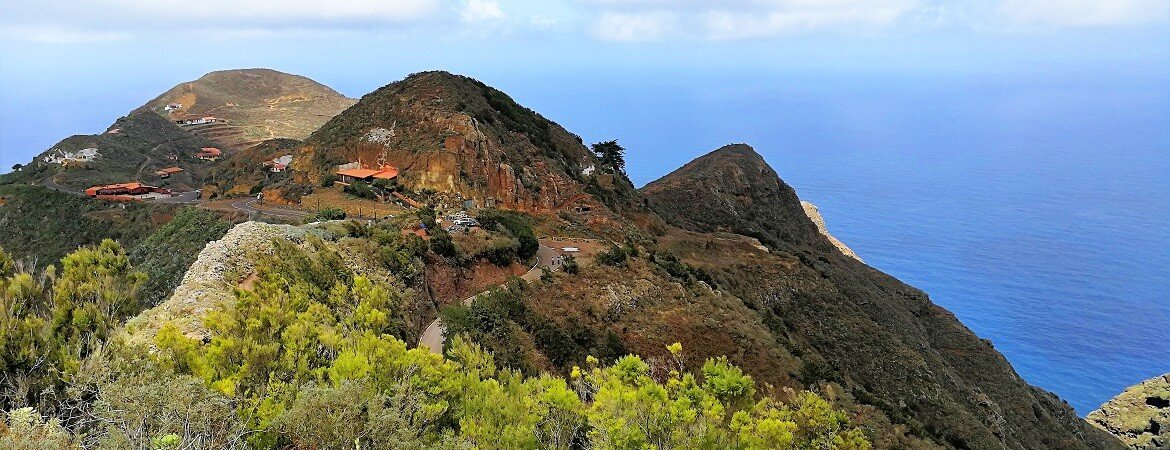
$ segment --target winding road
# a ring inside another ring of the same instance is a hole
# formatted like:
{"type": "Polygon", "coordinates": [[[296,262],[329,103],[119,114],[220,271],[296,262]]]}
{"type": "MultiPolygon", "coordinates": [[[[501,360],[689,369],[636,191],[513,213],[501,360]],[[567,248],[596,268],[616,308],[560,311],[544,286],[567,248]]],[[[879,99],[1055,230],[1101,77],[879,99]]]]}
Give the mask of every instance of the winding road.
{"type": "MultiPolygon", "coordinates": [[[[537,260],[531,269],[524,274],[520,278],[529,283],[539,280],[544,268],[551,267],[553,260],[560,255],[556,250],[541,243],[536,256],[537,260]]],[[[436,318],[424,331],[419,342],[419,347],[424,347],[435,353],[442,354],[445,337],[445,330],[440,319],[436,318]]],[[[464,306],[469,306],[480,296],[491,290],[486,290],[463,300],[464,306]]]]}

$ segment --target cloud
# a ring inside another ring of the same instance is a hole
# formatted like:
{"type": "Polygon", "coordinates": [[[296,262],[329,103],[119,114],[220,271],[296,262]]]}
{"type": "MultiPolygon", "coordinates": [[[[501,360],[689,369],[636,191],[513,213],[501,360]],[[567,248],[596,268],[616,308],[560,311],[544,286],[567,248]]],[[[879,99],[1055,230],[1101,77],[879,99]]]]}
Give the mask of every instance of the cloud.
{"type": "Polygon", "coordinates": [[[89,31],[73,29],[66,29],[51,25],[45,26],[23,25],[6,25],[0,27],[0,39],[9,40],[20,40],[38,43],[59,44],[65,44],[120,41],[131,38],[130,33],[105,31],[89,31]]]}
{"type": "Polygon", "coordinates": [[[961,0],[606,0],[568,0],[578,3],[583,9],[601,11],[590,16],[598,37],[603,39],[640,40],[668,37],[683,37],[716,40],[768,39],[796,34],[931,30],[951,28],[981,30],[985,32],[1036,25],[1058,27],[1115,27],[1144,25],[1170,21],[1170,0],[984,0],[973,2],[961,0]]]}
{"type": "Polygon", "coordinates": [[[858,1],[827,0],[819,2],[799,1],[775,2],[774,8],[762,10],[738,10],[718,9],[703,14],[703,27],[711,38],[719,40],[757,38],[820,30],[865,27],[884,27],[908,15],[918,3],[911,0],[880,0],[858,1]]]}
{"type": "Polygon", "coordinates": [[[0,29],[5,29],[5,36],[27,41],[72,43],[110,40],[150,33],[180,34],[190,32],[250,30],[254,32],[289,30],[340,30],[374,28],[401,28],[433,21],[451,0],[199,0],[195,1],[161,0],[4,0],[4,13],[0,15],[0,29]]]}
{"type": "Polygon", "coordinates": [[[505,19],[506,17],[498,2],[491,0],[469,0],[460,14],[464,21],[471,23],[493,21],[505,19]]]}
{"type": "Polygon", "coordinates": [[[1001,18],[1014,25],[1037,25],[1063,27],[1086,27],[1131,26],[1161,22],[1170,17],[1170,1],[1162,0],[1003,0],[997,11],[1001,18]]]}
{"type": "Polygon", "coordinates": [[[673,13],[658,11],[660,12],[636,13],[602,13],[597,20],[593,30],[594,36],[602,40],[615,41],[644,41],[660,39],[664,37],[675,29],[676,17],[673,13]]]}

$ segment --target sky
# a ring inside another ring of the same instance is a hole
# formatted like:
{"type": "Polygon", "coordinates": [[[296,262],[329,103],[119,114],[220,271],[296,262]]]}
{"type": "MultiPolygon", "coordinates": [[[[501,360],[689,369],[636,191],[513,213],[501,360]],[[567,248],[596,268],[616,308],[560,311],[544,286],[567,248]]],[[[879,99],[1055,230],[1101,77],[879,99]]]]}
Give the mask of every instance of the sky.
{"type": "MultiPolygon", "coordinates": [[[[505,90],[526,104],[560,109],[565,103],[593,100],[584,96],[608,95],[589,86],[674,88],[694,95],[716,86],[745,94],[770,79],[821,76],[853,84],[890,79],[1015,79],[1078,78],[1100,83],[1170,83],[1170,0],[985,0],[977,2],[946,0],[308,0],[85,0],[4,0],[0,2],[0,171],[29,159],[68,135],[100,132],[115,119],[176,84],[218,69],[265,67],[306,75],[355,98],[416,71],[442,69],[474,76],[505,90]]],[[[606,130],[572,130],[606,137],[606,130]]],[[[570,124],[575,117],[551,117],[570,124]]],[[[581,117],[580,123],[598,123],[590,117],[581,117]]]]}
{"type": "Polygon", "coordinates": [[[121,115],[176,84],[217,69],[267,67],[308,76],[355,97],[419,70],[444,69],[477,77],[536,104],[575,100],[575,87],[593,83],[637,85],[684,82],[680,89],[699,91],[712,84],[795,75],[875,77],[1103,77],[1123,83],[1135,76],[1145,83],[1170,71],[1170,0],[984,0],[976,2],[945,0],[292,0],[2,0],[0,8],[0,171],[25,161],[70,134],[99,132],[121,115]],[[526,96],[525,84],[564,84],[564,92],[550,99],[526,96]]]}

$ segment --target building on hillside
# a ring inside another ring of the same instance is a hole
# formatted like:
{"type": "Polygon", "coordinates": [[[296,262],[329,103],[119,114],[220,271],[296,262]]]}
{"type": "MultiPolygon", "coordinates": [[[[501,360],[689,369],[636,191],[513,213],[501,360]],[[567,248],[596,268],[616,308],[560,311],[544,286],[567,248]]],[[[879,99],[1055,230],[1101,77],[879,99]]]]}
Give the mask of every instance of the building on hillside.
{"type": "Polygon", "coordinates": [[[180,103],[170,103],[164,107],[164,111],[170,112],[176,110],[181,109],[183,105],[180,103]]]}
{"type": "Polygon", "coordinates": [[[208,161],[215,161],[222,156],[222,152],[220,149],[212,147],[203,147],[199,152],[194,155],[195,158],[208,161]]]}
{"type": "Polygon", "coordinates": [[[270,166],[270,171],[274,173],[279,173],[284,172],[291,163],[294,157],[290,154],[291,155],[284,155],[276,158],[265,164],[270,166]]]}
{"type": "Polygon", "coordinates": [[[43,160],[45,163],[66,165],[73,163],[91,162],[99,156],[98,148],[86,148],[75,152],[70,152],[59,150],[44,157],[43,160]]]}
{"type": "Polygon", "coordinates": [[[169,190],[136,182],[124,183],[91,187],[85,190],[86,195],[92,198],[119,200],[135,200],[142,198],[137,196],[143,196],[151,194],[170,194],[169,190]]]}
{"type": "Polygon", "coordinates": [[[219,121],[219,119],[215,117],[211,116],[204,116],[206,117],[195,118],[191,118],[176,120],[176,124],[183,125],[197,125],[215,123],[219,121]]]}
{"type": "Polygon", "coordinates": [[[371,183],[377,180],[392,180],[396,179],[399,173],[398,168],[391,166],[383,166],[379,169],[369,169],[359,168],[338,170],[336,173],[344,183],[352,183],[360,181],[371,183]]]}
{"type": "Polygon", "coordinates": [[[183,172],[183,169],[178,167],[167,167],[169,168],[160,169],[154,173],[161,178],[168,178],[172,175],[183,172]]]}

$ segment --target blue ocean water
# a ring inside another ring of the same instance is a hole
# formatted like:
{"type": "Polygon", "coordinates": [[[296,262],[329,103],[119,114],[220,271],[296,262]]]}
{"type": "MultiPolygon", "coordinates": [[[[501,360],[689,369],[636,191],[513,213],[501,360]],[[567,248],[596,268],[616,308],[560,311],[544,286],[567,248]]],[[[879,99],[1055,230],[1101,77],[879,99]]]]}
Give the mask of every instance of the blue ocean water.
{"type": "MultiPolygon", "coordinates": [[[[732,79],[710,76],[653,84],[605,85],[565,94],[573,98],[536,106],[592,141],[616,137],[629,149],[629,170],[639,185],[665,174],[694,157],[730,142],[751,143],[802,197],[819,205],[831,232],[853,248],[867,263],[923,290],[1002,352],[1023,378],[1066,399],[1083,416],[1130,385],[1170,371],[1170,80],[1148,79],[1029,77],[858,77],[807,75],[732,79]]],[[[545,96],[536,88],[536,103],[545,96]]]]}

